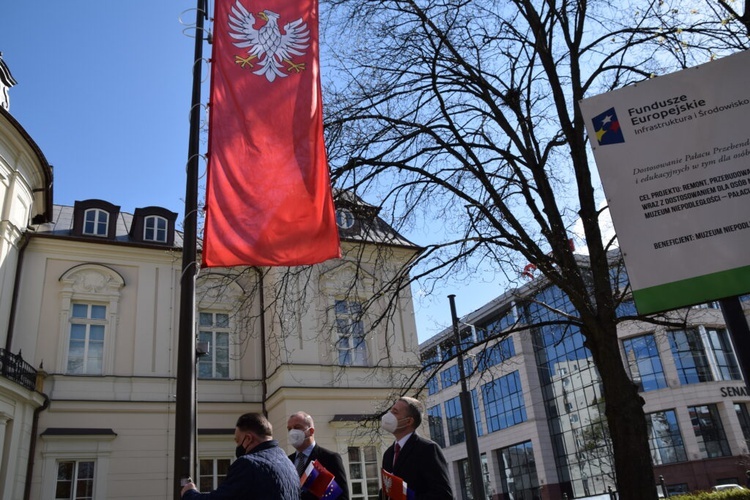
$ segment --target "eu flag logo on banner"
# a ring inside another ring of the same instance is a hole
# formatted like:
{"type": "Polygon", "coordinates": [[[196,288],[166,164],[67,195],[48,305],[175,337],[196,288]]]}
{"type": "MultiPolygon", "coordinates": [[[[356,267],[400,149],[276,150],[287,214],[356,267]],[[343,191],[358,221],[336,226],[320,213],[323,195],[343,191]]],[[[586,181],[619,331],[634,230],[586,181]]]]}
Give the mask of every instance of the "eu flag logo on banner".
{"type": "Polygon", "coordinates": [[[609,145],[613,144],[624,143],[625,141],[614,107],[613,107],[592,118],[592,122],[596,133],[597,140],[599,145],[609,145]]]}
{"type": "Polygon", "coordinates": [[[302,489],[309,492],[321,500],[335,500],[344,493],[336,482],[333,474],[328,471],[325,467],[316,460],[313,460],[307,467],[300,479],[302,489]]]}

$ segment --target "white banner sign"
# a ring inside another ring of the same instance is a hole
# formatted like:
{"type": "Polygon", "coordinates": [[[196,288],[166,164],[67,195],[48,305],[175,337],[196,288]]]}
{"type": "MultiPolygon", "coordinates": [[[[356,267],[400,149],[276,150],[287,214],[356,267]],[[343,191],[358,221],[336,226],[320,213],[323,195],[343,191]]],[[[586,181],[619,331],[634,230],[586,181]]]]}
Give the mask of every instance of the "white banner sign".
{"type": "Polygon", "coordinates": [[[750,50],[715,61],[584,100],[580,104],[627,269],[637,308],[644,314],[750,292],[750,50]]]}

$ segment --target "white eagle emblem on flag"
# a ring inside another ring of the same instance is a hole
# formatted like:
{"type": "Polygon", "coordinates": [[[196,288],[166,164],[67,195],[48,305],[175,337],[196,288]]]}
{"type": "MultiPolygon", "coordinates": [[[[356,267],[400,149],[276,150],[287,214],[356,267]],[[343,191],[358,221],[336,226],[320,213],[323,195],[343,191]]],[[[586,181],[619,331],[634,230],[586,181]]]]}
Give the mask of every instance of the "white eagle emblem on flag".
{"type": "Polygon", "coordinates": [[[293,63],[292,56],[305,56],[304,50],[309,47],[309,31],[306,24],[301,18],[284,25],[284,34],[280,29],[278,23],[280,15],[269,10],[263,10],[257,14],[267,23],[258,29],[254,29],[255,17],[237,0],[236,4],[231,8],[231,13],[228,17],[229,35],[237,41],[233,42],[236,47],[247,48],[248,57],[235,56],[235,62],[244,67],[254,67],[253,60],[258,59],[259,68],[252,73],[266,77],[269,82],[273,82],[277,77],[286,77],[285,69],[289,72],[294,71],[298,73],[305,69],[305,63],[293,63]]]}
{"type": "Polygon", "coordinates": [[[384,490],[389,493],[392,487],[392,478],[388,476],[384,475],[383,479],[384,485],[384,490]]]}

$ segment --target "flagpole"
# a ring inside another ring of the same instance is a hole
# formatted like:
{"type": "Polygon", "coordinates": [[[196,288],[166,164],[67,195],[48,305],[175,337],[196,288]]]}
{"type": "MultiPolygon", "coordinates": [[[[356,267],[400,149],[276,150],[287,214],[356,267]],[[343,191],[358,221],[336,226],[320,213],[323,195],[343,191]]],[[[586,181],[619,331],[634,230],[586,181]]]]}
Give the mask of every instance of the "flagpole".
{"type": "Polygon", "coordinates": [[[195,280],[197,272],[197,228],[200,128],[202,55],[204,38],[204,21],[207,17],[207,0],[197,0],[197,6],[195,30],[195,41],[188,155],[183,239],[182,266],[180,285],[180,303],[178,338],[175,421],[174,452],[174,499],[179,500],[184,480],[191,477],[195,470],[196,386],[195,290],[195,280]]]}

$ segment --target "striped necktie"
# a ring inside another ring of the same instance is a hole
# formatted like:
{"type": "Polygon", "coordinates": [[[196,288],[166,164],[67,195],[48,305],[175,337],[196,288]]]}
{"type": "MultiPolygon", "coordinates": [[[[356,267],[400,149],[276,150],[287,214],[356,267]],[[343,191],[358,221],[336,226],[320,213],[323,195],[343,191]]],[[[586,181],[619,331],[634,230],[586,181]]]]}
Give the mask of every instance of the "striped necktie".
{"type": "Polygon", "coordinates": [[[294,464],[295,462],[295,467],[300,477],[302,476],[305,470],[306,455],[303,453],[299,453],[298,451],[294,464]]]}

